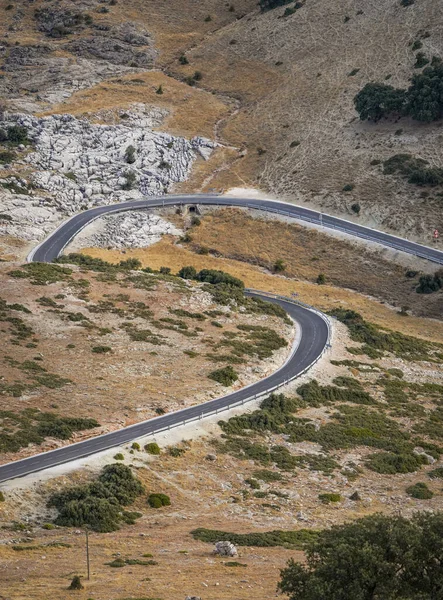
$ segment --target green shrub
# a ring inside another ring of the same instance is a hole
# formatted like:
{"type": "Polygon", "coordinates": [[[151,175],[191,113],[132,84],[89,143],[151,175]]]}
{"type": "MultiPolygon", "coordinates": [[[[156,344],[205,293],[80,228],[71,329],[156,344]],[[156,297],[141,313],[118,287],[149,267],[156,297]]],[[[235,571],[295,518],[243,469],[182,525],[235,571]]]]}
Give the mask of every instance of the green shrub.
{"type": "Polygon", "coordinates": [[[443,270],[439,270],[433,275],[428,274],[424,275],[419,278],[419,284],[415,291],[418,293],[427,294],[431,293],[436,292],[443,288],[443,270]]]}
{"type": "Polygon", "coordinates": [[[369,468],[377,473],[386,474],[408,473],[417,471],[421,466],[427,462],[425,457],[413,454],[412,452],[402,453],[383,452],[370,455],[366,463],[369,468]]]}
{"type": "Polygon", "coordinates": [[[321,273],[317,276],[316,282],[318,285],[322,285],[326,284],[326,278],[325,274],[321,273]]]}
{"type": "Polygon", "coordinates": [[[171,456],[176,458],[181,456],[185,453],[185,449],[177,447],[169,447],[168,450],[168,454],[171,456]]]}
{"type": "Polygon", "coordinates": [[[84,587],[81,582],[81,580],[79,576],[77,575],[75,576],[74,576],[68,589],[71,590],[82,590],[84,587]]]}
{"type": "Polygon", "coordinates": [[[362,348],[357,352],[363,354],[372,355],[371,357],[381,357],[385,351],[390,352],[401,358],[408,360],[426,360],[430,358],[432,352],[436,350],[439,346],[421,339],[384,329],[372,323],[365,321],[360,314],[354,311],[345,309],[335,309],[329,313],[347,326],[352,340],[363,344],[362,348]]]}
{"type": "Polygon", "coordinates": [[[251,488],[256,490],[260,489],[260,485],[258,481],[256,479],[252,478],[247,478],[246,480],[245,478],[245,483],[249,485],[251,488]]]}
{"type": "Polygon", "coordinates": [[[425,483],[419,482],[406,488],[406,493],[410,496],[417,499],[431,499],[434,495],[432,491],[428,487],[425,483]]]}
{"type": "Polygon", "coordinates": [[[112,348],[108,346],[96,346],[92,348],[92,352],[95,353],[99,353],[99,354],[112,352],[112,348]]]}
{"type": "Polygon", "coordinates": [[[160,455],[161,452],[160,448],[158,444],[154,442],[150,442],[152,443],[149,443],[144,446],[144,450],[148,453],[152,455],[160,455]]]}
{"type": "Polygon", "coordinates": [[[131,446],[132,449],[138,451],[140,451],[141,448],[139,443],[135,442],[133,442],[131,446]]]}
{"type": "Polygon", "coordinates": [[[117,453],[114,457],[113,456],[114,460],[124,460],[124,455],[121,453],[117,453]]]}
{"type": "Polygon", "coordinates": [[[285,271],[286,267],[286,266],[283,260],[281,259],[277,259],[274,264],[273,267],[274,272],[278,273],[281,272],[285,271]]]}
{"type": "Polygon", "coordinates": [[[170,498],[166,494],[158,493],[151,493],[148,498],[148,504],[153,508],[160,508],[166,506],[170,506],[171,504],[170,498]]]}
{"type": "Polygon", "coordinates": [[[5,502],[5,497],[3,492],[1,490],[0,492],[0,502],[5,502]]]}
{"type": "Polygon", "coordinates": [[[231,386],[234,382],[238,380],[238,374],[231,365],[226,366],[226,367],[212,371],[208,375],[209,378],[217,382],[226,387],[231,386]]]}
{"type": "Polygon", "coordinates": [[[224,563],[224,566],[231,567],[247,567],[247,564],[238,562],[239,561],[229,561],[224,563]]]}
{"type": "Polygon", "coordinates": [[[28,144],[29,142],[27,128],[23,126],[15,125],[7,128],[7,137],[9,142],[13,145],[28,144]]]}
{"type": "Polygon", "coordinates": [[[61,526],[78,527],[88,525],[94,530],[100,532],[109,532],[117,530],[120,522],[126,520],[122,507],[133,503],[137,496],[141,495],[144,489],[140,481],[135,478],[131,470],[126,466],[120,463],[116,463],[103,468],[97,480],[88,484],[72,487],[52,494],[48,502],[48,507],[58,509],[58,515],[54,523],[61,526]]]}
{"type": "Polygon", "coordinates": [[[319,533],[311,529],[303,529],[292,531],[277,530],[266,532],[258,532],[242,534],[201,528],[191,531],[191,535],[196,539],[208,543],[215,543],[221,540],[228,540],[237,546],[270,547],[276,547],[281,546],[287,548],[302,550],[306,544],[316,539],[319,533]]]}
{"type": "Polygon", "coordinates": [[[337,493],[323,493],[318,495],[318,497],[321,502],[325,504],[336,503],[341,501],[341,495],[337,493]]]}
{"type": "Polygon", "coordinates": [[[258,479],[267,483],[273,482],[280,481],[283,479],[282,475],[278,472],[268,470],[264,469],[260,469],[262,470],[257,470],[253,472],[253,474],[254,478],[258,479]]]}
{"type": "Polygon", "coordinates": [[[16,160],[17,156],[15,152],[9,151],[0,151],[0,164],[10,164],[16,160]]]}
{"type": "Polygon", "coordinates": [[[178,272],[177,276],[182,278],[185,279],[192,279],[190,280],[196,279],[197,275],[197,270],[192,266],[185,266],[178,272]]]}
{"type": "Polygon", "coordinates": [[[428,476],[432,479],[440,478],[443,479],[443,467],[439,467],[435,469],[428,472],[428,476]]]}

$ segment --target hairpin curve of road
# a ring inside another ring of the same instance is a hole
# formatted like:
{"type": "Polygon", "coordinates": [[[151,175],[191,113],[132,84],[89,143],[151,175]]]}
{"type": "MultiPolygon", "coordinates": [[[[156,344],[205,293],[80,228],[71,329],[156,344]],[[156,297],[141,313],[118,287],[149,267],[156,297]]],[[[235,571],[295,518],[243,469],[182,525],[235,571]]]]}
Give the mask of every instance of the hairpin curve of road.
{"type": "MultiPolygon", "coordinates": [[[[0,466],[0,483],[92,455],[146,436],[152,436],[190,422],[199,420],[246,403],[275,391],[308,371],[319,359],[331,343],[331,327],[327,316],[315,309],[294,299],[255,290],[246,290],[247,295],[278,304],[283,307],[298,326],[297,339],[285,364],[268,377],[220,398],[132,425],[116,431],[0,466]]],[[[339,218],[285,202],[266,199],[249,199],[208,194],[157,197],[93,208],[72,217],[62,224],[28,255],[28,262],[51,262],[60,255],[69,242],[86,226],[103,215],[121,212],[175,206],[224,206],[245,208],[277,214],[296,220],[306,221],[327,228],[333,229],[438,263],[443,265],[443,251],[425,246],[339,218]]]]}

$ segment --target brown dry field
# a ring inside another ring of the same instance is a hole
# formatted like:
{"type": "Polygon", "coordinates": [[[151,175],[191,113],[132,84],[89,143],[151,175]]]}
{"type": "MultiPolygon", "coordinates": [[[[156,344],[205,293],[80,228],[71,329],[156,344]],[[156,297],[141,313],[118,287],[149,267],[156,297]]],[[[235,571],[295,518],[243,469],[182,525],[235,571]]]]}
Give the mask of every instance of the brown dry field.
{"type": "Polygon", "coordinates": [[[289,296],[293,293],[297,293],[300,300],[326,311],[338,307],[350,308],[359,312],[367,319],[381,326],[407,334],[441,343],[443,339],[443,322],[433,319],[412,316],[404,317],[397,314],[398,311],[391,308],[382,302],[351,290],[329,285],[320,286],[311,282],[295,280],[284,276],[275,276],[266,269],[233,259],[198,254],[181,245],[177,245],[174,239],[164,237],[161,241],[147,248],[127,249],[124,254],[118,250],[109,250],[101,248],[84,248],[83,253],[115,263],[127,257],[139,258],[143,265],[158,270],[162,265],[171,268],[172,272],[178,272],[183,266],[192,265],[197,269],[208,268],[218,269],[228,272],[244,281],[247,287],[289,296]]]}
{"type": "MultiPolygon", "coordinates": [[[[138,500],[132,507],[144,515],[132,526],[123,526],[120,531],[107,534],[90,533],[91,581],[86,581],[84,535],[74,528],[63,528],[47,531],[31,524],[28,531],[19,533],[3,529],[0,538],[0,569],[2,573],[2,593],[12,600],[59,598],[63,600],[73,597],[66,589],[74,574],[84,576],[85,591],[75,593],[76,597],[85,600],[92,596],[98,600],[146,597],[181,600],[188,594],[197,594],[206,600],[266,598],[274,597],[279,571],[290,557],[303,560],[302,552],[280,548],[239,547],[239,562],[248,566],[235,568],[223,565],[228,560],[212,556],[213,545],[195,541],[189,533],[198,526],[242,533],[277,529],[320,528],[377,512],[406,515],[423,508],[439,510],[443,507],[443,497],[437,481],[428,483],[435,493],[433,500],[420,501],[409,498],[404,494],[404,487],[425,479],[424,472],[387,477],[366,471],[356,482],[350,482],[340,473],[333,478],[307,470],[298,470],[297,476],[286,474],[283,481],[261,487],[289,493],[289,499],[273,498],[272,502],[279,510],[263,506],[267,502],[252,497],[234,504],[231,499],[245,489],[244,479],[251,476],[256,467],[251,461],[241,461],[229,456],[219,454],[215,463],[205,460],[206,453],[214,451],[207,439],[186,443],[188,450],[180,459],[165,455],[148,461],[145,453],[137,453],[131,460],[148,493],[153,491],[166,493],[171,497],[172,507],[154,511],[146,506],[146,495],[138,500]],[[114,569],[104,564],[113,560],[118,552],[122,557],[144,559],[142,554],[151,553],[159,565],[151,566],[137,565],[114,569]],[[4,542],[26,545],[44,545],[55,541],[72,544],[72,548],[46,548],[17,552],[4,542]],[[334,506],[326,506],[318,500],[318,494],[327,491],[340,492],[345,500],[334,506]],[[352,502],[348,498],[357,489],[362,496],[362,502],[352,502]],[[303,511],[308,522],[300,522],[295,517],[298,511],[303,511]]],[[[6,502],[0,505],[4,522],[23,521],[24,515],[39,512],[40,525],[48,520],[43,503],[49,491],[86,479],[87,472],[81,471],[68,477],[61,477],[46,484],[39,484],[28,490],[6,492],[6,502]]],[[[365,453],[358,449],[348,454],[342,453],[342,460],[356,460],[365,453]]]]}
{"type": "Polygon", "coordinates": [[[174,79],[159,71],[136,73],[118,78],[107,80],[91,88],[74,93],[67,101],[53,107],[44,114],[59,114],[68,113],[78,116],[91,116],[102,120],[115,115],[115,109],[123,109],[128,108],[135,103],[141,103],[167,109],[171,113],[158,129],[166,130],[172,134],[190,137],[199,135],[214,138],[214,126],[221,119],[229,114],[229,108],[227,104],[213,95],[202,90],[191,87],[174,79]],[[161,84],[164,94],[155,93],[161,84]]]}
{"type": "MultiPolygon", "coordinates": [[[[0,333],[2,342],[1,383],[11,385],[14,381],[31,382],[18,367],[9,365],[6,356],[20,362],[38,357],[38,364],[50,371],[73,382],[56,390],[40,386],[16,398],[6,395],[2,396],[9,410],[18,411],[28,408],[37,408],[43,411],[59,412],[61,416],[94,417],[102,426],[99,430],[75,433],[75,441],[156,416],[155,409],[162,408],[168,412],[203,402],[226,392],[226,388],[207,378],[207,374],[224,364],[214,363],[205,357],[206,352],[214,352],[211,345],[225,339],[222,332],[236,330],[238,324],[262,323],[290,338],[292,330],[278,318],[230,312],[216,319],[224,326],[220,328],[211,324],[214,318],[208,317],[203,321],[173,315],[168,312],[169,307],[183,308],[194,313],[217,308],[207,294],[200,291],[199,286],[180,287],[159,279],[150,292],[122,282],[108,283],[97,281],[97,273],[75,271],[72,281],[43,285],[32,285],[27,280],[8,277],[11,264],[0,268],[1,298],[10,303],[21,303],[31,310],[33,314],[10,313],[23,319],[35,332],[37,348],[26,348],[29,338],[18,345],[12,343],[7,322],[2,322],[0,333]],[[152,319],[169,318],[182,319],[196,335],[190,338],[176,331],[155,328],[149,321],[132,317],[127,299],[117,299],[117,294],[128,294],[130,302],[144,302],[153,313],[152,319]],[[149,329],[165,338],[163,345],[154,345],[148,342],[131,341],[122,324],[130,320],[139,330],[149,329]],[[117,315],[110,312],[90,313],[86,307],[111,299],[115,308],[125,310],[127,314],[117,315]],[[64,313],[83,313],[94,325],[107,330],[89,329],[67,319],[64,313]],[[59,313],[38,303],[41,296],[52,298],[61,292],[67,297],[55,301],[63,310],[59,313]],[[90,281],[88,301],[79,298],[80,291],[74,282],[85,279],[90,281]],[[95,355],[91,349],[96,346],[112,347],[112,353],[95,355]],[[184,350],[198,352],[194,358],[184,354],[184,350]],[[196,325],[202,330],[195,333],[196,325]]],[[[245,364],[238,366],[239,379],[234,388],[250,383],[273,371],[279,361],[283,362],[288,350],[283,348],[275,354],[275,358],[264,361],[249,357],[245,364]]],[[[0,458],[1,463],[61,445],[61,441],[48,440],[43,445],[24,448],[17,454],[3,454],[0,458]]]]}
{"type": "MultiPolygon", "coordinates": [[[[371,250],[370,244],[366,250],[363,243],[343,240],[306,227],[269,218],[254,218],[250,212],[227,208],[204,216],[200,227],[194,227],[190,233],[192,240],[191,247],[197,250],[203,247],[224,257],[243,261],[272,270],[276,261],[282,259],[286,267],[283,275],[299,280],[315,281],[320,273],[325,273],[328,283],[334,286],[349,289],[381,299],[394,306],[408,306],[418,316],[441,318],[443,314],[443,293],[425,295],[416,293],[419,275],[409,279],[405,274],[408,269],[384,258],[387,252],[380,249],[371,250]]],[[[412,271],[414,259],[410,257],[412,271]]]]}

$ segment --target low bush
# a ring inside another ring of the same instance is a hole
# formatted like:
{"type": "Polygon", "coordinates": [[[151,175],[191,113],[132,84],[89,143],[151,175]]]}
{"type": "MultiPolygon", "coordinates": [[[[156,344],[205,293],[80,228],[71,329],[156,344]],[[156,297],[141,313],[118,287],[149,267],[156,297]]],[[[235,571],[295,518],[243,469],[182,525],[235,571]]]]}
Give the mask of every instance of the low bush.
{"type": "Polygon", "coordinates": [[[432,479],[436,479],[439,478],[443,479],[443,467],[439,467],[435,469],[428,472],[428,476],[432,479]]]}
{"type": "Polygon", "coordinates": [[[144,450],[149,454],[154,455],[160,455],[161,451],[159,446],[156,442],[153,442],[149,443],[144,446],[144,450]]]}
{"type": "Polygon", "coordinates": [[[408,452],[401,452],[397,453],[389,452],[382,452],[370,455],[366,463],[367,467],[378,473],[387,474],[408,473],[417,471],[422,466],[428,462],[425,457],[408,452]]]}
{"type": "Polygon", "coordinates": [[[171,504],[170,498],[166,494],[160,493],[151,493],[148,498],[148,503],[151,508],[160,508],[166,506],[170,506],[171,504]]]}
{"type": "Polygon", "coordinates": [[[93,353],[97,353],[99,354],[112,352],[112,348],[108,346],[96,346],[91,349],[93,353]]]}
{"type": "Polygon", "coordinates": [[[231,386],[234,382],[238,380],[238,374],[232,366],[228,365],[226,367],[219,369],[213,371],[208,374],[208,378],[209,378],[217,382],[226,387],[231,386]]]}
{"type": "Polygon", "coordinates": [[[117,453],[114,457],[113,456],[114,460],[124,460],[124,455],[121,453],[117,453]]]}
{"type": "Polygon", "coordinates": [[[84,589],[84,586],[82,585],[80,577],[77,575],[75,576],[74,576],[68,589],[71,590],[80,590],[84,589]]]}
{"type": "Polygon", "coordinates": [[[236,546],[273,547],[281,546],[287,548],[302,550],[307,543],[311,542],[317,538],[318,534],[315,530],[309,529],[303,529],[292,531],[277,530],[266,532],[257,532],[242,534],[201,528],[191,531],[191,535],[196,539],[208,543],[215,543],[221,540],[228,540],[236,546]]]}
{"type": "Polygon", "coordinates": [[[419,278],[419,284],[415,291],[418,293],[425,294],[429,294],[438,291],[443,288],[443,270],[439,270],[433,275],[428,274],[424,275],[419,278]]]}
{"type": "Polygon", "coordinates": [[[320,501],[324,504],[336,503],[341,501],[341,495],[337,493],[323,493],[318,495],[318,497],[320,501]]]}
{"type": "Polygon", "coordinates": [[[261,470],[257,470],[253,472],[253,477],[266,483],[269,483],[283,480],[282,476],[279,472],[262,469],[261,470]]]}
{"type": "Polygon", "coordinates": [[[168,450],[168,454],[175,458],[180,457],[187,451],[183,448],[175,447],[169,447],[168,450]]]}
{"type": "Polygon", "coordinates": [[[434,494],[428,487],[425,483],[419,482],[406,488],[406,493],[410,496],[417,499],[429,499],[433,498],[434,494]]]}
{"type": "Polygon", "coordinates": [[[329,313],[347,326],[352,340],[363,344],[361,348],[358,352],[362,354],[366,354],[372,358],[378,358],[382,356],[384,352],[390,352],[403,359],[416,361],[429,359],[433,352],[439,348],[439,345],[428,342],[424,340],[405,335],[396,331],[394,332],[380,327],[372,323],[365,321],[361,315],[353,310],[343,309],[335,309],[329,313]]]}
{"type": "Polygon", "coordinates": [[[260,489],[260,484],[256,479],[252,478],[247,478],[246,480],[245,478],[245,483],[249,485],[251,488],[256,490],[260,489]]]}

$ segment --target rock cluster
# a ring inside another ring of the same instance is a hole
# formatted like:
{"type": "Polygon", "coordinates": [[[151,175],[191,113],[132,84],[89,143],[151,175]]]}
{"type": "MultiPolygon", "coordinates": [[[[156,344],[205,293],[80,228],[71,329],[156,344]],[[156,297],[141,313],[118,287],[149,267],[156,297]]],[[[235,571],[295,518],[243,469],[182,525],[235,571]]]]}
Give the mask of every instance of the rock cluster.
{"type": "MultiPolygon", "coordinates": [[[[115,125],[103,125],[91,124],[87,119],[78,119],[71,115],[56,115],[41,117],[23,114],[6,115],[1,127],[6,128],[12,125],[26,126],[34,150],[23,154],[21,160],[27,162],[34,170],[27,192],[21,195],[0,192],[0,212],[12,216],[13,221],[6,224],[7,233],[31,240],[41,238],[43,222],[51,221],[55,211],[60,213],[57,218],[99,205],[106,205],[121,201],[165,194],[174,183],[186,180],[197,156],[208,159],[215,145],[209,140],[198,137],[189,140],[152,130],[164,119],[166,111],[137,105],[129,111],[121,113],[120,123],[115,125]],[[44,190],[48,194],[43,198],[38,190],[44,190]]],[[[149,220],[148,227],[142,233],[150,238],[153,223],[149,220]]],[[[130,216],[125,222],[133,230],[130,216]]],[[[113,220],[108,222],[111,229],[113,220]]],[[[5,185],[11,184],[7,178],[5,185]]]]}
{"type": "Polygon", "coordinates": [[[233,557],[237,556],[238,554],[236,547],[234,544],[228,541],[220,541],[215,543],[215,548],[214,553],[220,556],[233,557]]]}
{"type": "Polygon", "coordinates": [[[133,211],[108,215],[94,222],[79,234],[74,243],[77,247],[100,247],[129,248],[146,247],[159,241],[164,234],[175,235],[182,235],[182,231],[178,229],[171,223],[148,211],[133,211]]]}

